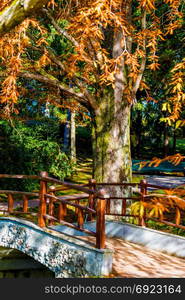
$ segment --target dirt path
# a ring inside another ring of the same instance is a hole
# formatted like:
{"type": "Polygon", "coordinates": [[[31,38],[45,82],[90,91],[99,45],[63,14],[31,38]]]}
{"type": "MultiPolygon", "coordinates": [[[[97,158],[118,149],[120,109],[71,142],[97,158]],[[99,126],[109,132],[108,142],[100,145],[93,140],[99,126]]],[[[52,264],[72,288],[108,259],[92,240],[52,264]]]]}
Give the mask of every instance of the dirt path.
{"type": "MultiPolygon", "coordinates": [[[[113,271],[110,277],[135,278],[185,278],[185,259],[165,254],[158,251],[152,250],[143,246],[138,245],[116,238],[107,238],[106,247],[114,251],[113,260],[113,271]]],[[[93,238],[89,237],[88,238],[82,238],[92,242],[93,242],[93,238]]]]}
{"type": "Polygon", "coordinates": [[[185,177],[166,176],[149,175],[145,175],[145,180],[146,178],[147,182],[151,184],[160,185],[164,186],[168,188],[172,188],[180,185],[184,185],[185,183],[185,177]]]}

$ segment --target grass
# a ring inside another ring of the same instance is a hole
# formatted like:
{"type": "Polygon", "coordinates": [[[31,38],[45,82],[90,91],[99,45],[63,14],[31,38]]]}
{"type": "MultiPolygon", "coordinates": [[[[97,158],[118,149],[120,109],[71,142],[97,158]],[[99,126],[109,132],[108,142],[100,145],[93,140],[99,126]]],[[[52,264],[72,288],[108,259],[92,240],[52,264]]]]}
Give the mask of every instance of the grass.
{"type": "Polygon", "coordinates": [[[147,227],[153,229],[161,231],[168,233],[177,235],[185,237],[185,230],[179,228],[175,228],[170,226],[168,226],[159,222],[151,221],[153,220],[148,220],[147,222],[146,220],[147,227]]]}
{"type": "MultiPolygon", "coordinates": [[[[185,138],[177,138],[176,143],[176,152],[185,153],[185,138]]],[[[171,137],[170,141],[170,145],[172,148],[173,141],[171,137]]]]}
{"type": "Polygon", "coordinates": [[[69,179],[69,181],[74,183],[81,184],[87,184],[89,179],[92,178],[92,159],[88,158],[87,159],[79,160],[77,161],[77,165],[76,169],[74,173],[69,179]]]}

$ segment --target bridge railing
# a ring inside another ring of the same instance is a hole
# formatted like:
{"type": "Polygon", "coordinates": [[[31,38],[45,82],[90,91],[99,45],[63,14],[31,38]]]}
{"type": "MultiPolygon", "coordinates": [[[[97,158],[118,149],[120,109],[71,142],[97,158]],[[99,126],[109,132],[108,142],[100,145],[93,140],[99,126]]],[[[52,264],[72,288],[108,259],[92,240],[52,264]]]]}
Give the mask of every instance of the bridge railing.
{"type": "Polygon", "coordinates": [[[105,215],[108,215],[124,217],[131,217],[138,220],[138,225],[147,226],[146,221],[150,220],[173,227],[185,230],[185,225],[183,224],[185,219],[185,199],[181,198],[180,194],[185,198],[185,186],[180,185],[175,188],[163,186],[164,185],[149,184],[146,180],[142,180],[138,183],[96,183],[94,180],[94,189],[96,190],[100,187],[106,189],[108,186],[108,191],[110,187],[121,187],[126,188],[130,187],[135,188],[137,187],[137,190],[134,196],[123,197],[123,196],[118,197],[110,196],[106,202],[105,215]],[[142,216],[138,214],[131,214],[130,209],[131,204],[137,201],[139,202],[152,203],[152,199],[159,200],[158,204],[163,202],[160,200],[164,200],[164,206],[169,209],[165,211],[163,215],[156,217],[150,217],[147,213],[147,208],[143,207],[144,212],[142,216]],[[122,205],[120,213],[112,213],[110,207],[111,207],[110,203],[117,200],[122,200],[122,205]],[[154,193],[155,189],[156,190],[164,191],[162,192],[154,193]],[[164,190],[166,193],[165,195],[164,190]]]}
{"type": "MultiPolygon", "coordinates": [[[[31,209],[29,204],[30,200],[39,198],[39,193],[37,192],[13,191],[15,190],[0,190],[0,194],[6,195],[7,197],[7,202],[4,201],[0,202],[0,212],[4,214],[12,215],[25,216],[23,217],[30,216],[35,217],[36,220],[38,214],[31,209]]],[[[39,180],[41,176],[33,175],[16,175],[4,174],[0,174],[0,179],[23,179],[39,180]]]]}
{"type": "Polygon", "coordinates": [[[28,211],[29,203],[28,205],[30,197],[38,197],[39,195],[38,193],[24,192],[20,191],[2,190],[0,190],[0,194],[3,194],[7,195],[8,201],[7,205],[7,209],[5,208],[0,208],[0,212],[8,212],[9,214],[13,213],[14,214],[29,214],[36,215],[33,213],[28,211]],[[22,211],[18,210],[14,210],[14,205],[16,202],[16,201],[14,197],[18,195],[22,197],[22,211]]]}
{"type": "Polygon", "coordinates": [[[149,217],[145,208],[142,217],[141,215],[131,214],[128,208],[130,207],[130,203],[137,201],[142,202],[150,202],[153,197],[169,197],[166,195],[151,193],[151,189],[170,190],[174,190],[171,188],[164,187],[166,186],[149,184],[144,180],[142,180],[138,183],[98,183],[93,179],[89,180],[89,183],[85,185],[79,185],[59,180],[48,176],[47,172],[41,172],[40,176],[32,175],[16,175],[0,174],[0,178],[29,179],[34,179],[40,181],[40,186],[39,193],[28,192],[7,190],[0,190],[0,194],[6,194],[8,199],[6,209],[0,207],[0,211],[6,213],[15,215],[28,214],[35,216],[40,227],[50,227],[57,224],[62,224],[72,228],[86,233],[95,237],[96,241],[96,247],[101,249],[105,247],[105,216],[108,215],[124,217],[131,217],[137,219],[139,225],[146,226],[146,220],[153,220],[176,228],[185,229],[185,226],[180,222],[183,220],[185,208],[185,200],[182,199],[180,208],[174,203],[172,211],[175,220],[173,223],[171,216],[170,222],[168,218],[169,216],[167,213],[164,218],[149,217]],[[127,196],[116,197],[110,193],[111,187],[122,187],[124,196],[124,189],[127,190],[130,188],[135,189],[135,193],[131,193],[127,196]],[[112,212],[111,203],[117,200],[121,200],[121,209],[119,213],[112,212]],[[29,211],[29,201],[33,199],[37,199],[38,207],[38,212],[29,211]],[[85,221],[92,221],[96,219],[96,228],[93,232],[85,227],[85,221]],[[73,211],[73,215],[76,216],[76,222],[67,219],[67,211],[69,214],[69,209],[73,211]],[[15,206],[18,195],[22,200],[21,207],[17,210],[15,206]],[[57,193],[65,190],[69,190],[73,191],[73,195],[65,195],[65,193],[58,195],[57,193]]]}
{"type": "Polygon", "coordinates": [[[106,197],[108,197],[105,190],[101,189],[98,191],[94,190],[93,181],[90,180],[88,185],[79,185],[63,181],[58,180],[48,176],[45,172],[41,172],[40,191],[40,206],[38,219],[38,223],[40,227],[45,227],[50,226],[54,224],[62,224],[72,228],[86,233],[96,238],[96,247],[100,249],[105,247],[105,217],[106,197]],[[64,220],[67,215],[67,208],[72,208],[77,218],[77,222],[75,224],[69,221],[64,220]],[[85,220],[91,221],[96,219],[96,230],[94,231],[89,230],[84,227],[85,220]],[[68,189],[74,190],[78,192],[84,192],[83,194],[81,193],[71,195],[67,195],[57,196],[55,192],[64,191],[68,189]],[[53,186],[48,187],[48,183],[57,184],[57,187],[53,186]],[[84,200],[86,200],[84,204],[84,200]]]}
{"type": "Polygon", "coordinates": [[[106,193],[104,190],[96,191],[93,184],[93,180],[89,180],[89,185],[79,185],[59,180],[48,176],[47,172],[41,172],[40,176],[32,175],[18,175],[0,174],[0,178],[7,179],[9,178],[14,179],[37,179],[40,183],[39,193],[35,193],[19,191],[5,190],[0,190],[0,194],[5,194],[8,196],[7,207],[0,210],[9,215],[14,214],[24,214],[24,219],[26,214],[30,214],[36,216],[40,227],[46,227],[55,224],[62,224],[80,231],[90,234],[96,238],[96,247],[100,249],[105,247],[105,221],[106,193]],[[74,212],[77,217],[77,222],[76,226],[72,221],[64,221],[69,207],[74,209],[74,212]],[[37,198],[38,208],[38,213],[29,212],[29,201],[32,197],[37,198]],[[89,221],[96,219],[96,230],[92,231],[84,228],[85,218],[89,221]],[[78,193],[67,197],[65,195],[59,196],[54,194],[57,192],[66,189],[74,191],[78,193]],[[22,210],[16,210],[15,207],[16,199],[13,197],[18,195],[22,197],[23,201],[22,206],[22,210]],[[58,187],[50,186],[50,184],[56,184],[58,187]],[[81,201],[87,200],[85,204],[81,201]]]}

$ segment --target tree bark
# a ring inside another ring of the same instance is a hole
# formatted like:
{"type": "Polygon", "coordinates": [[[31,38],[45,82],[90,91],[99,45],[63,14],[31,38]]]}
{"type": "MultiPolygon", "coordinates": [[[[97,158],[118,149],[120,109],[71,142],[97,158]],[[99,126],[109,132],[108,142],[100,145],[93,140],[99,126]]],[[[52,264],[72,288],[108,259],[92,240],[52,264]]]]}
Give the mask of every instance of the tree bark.
{"type": "Polygon", "coordinates": [[[139,110],[137,115],[136,122],[136,130],[135,128],[136,132],[137,139],[136,152],[137,158],[140,158],[141,154],[141,150],[142,134],[142,116],[140,111],[139,110]]]}
{"type": "MultiPolygon", "coordinates": [[[[112,183],[132,182],[132,169],[130,145],[130,121],[131,105],[124,92],[127,82],[125,75],[126,73],[123,51],[123,43],[125,40],[124,32],[121,30],[115,30],[113,40],[113,49],[112,54],[115,59],[119,57],[119,63],[116,68],[114,88],[110,88],[103,92],[102,91],[101,99],[98,100],[98,107],[95,111],[95,121],[93,149],[94,155],[94,176],[97,182],[112,183]]],[[[115,186],[111,186],[107,189],[111,197],[121,197],[128,196],[131,192],[130,188],[126,188],[115,186]]],[[[110,212],[114,214],[121,214],[122,210],[122,200],[117,200],[115,199],[110,202],[110,212]]]]}
{"type": "Polygon", "coordinates": [[[38,10],[42,8],[48,1],[49,0],[13,0],[11,4],[4,8],[4,10],[0,12],[0,36],[8,32],[23,21],[25,18],[36,12],[38,13],[38,10]]]}
{"type": "MultiPolygon", "coordinates": [[[[120,109],[115,112],[115,97],[107,94],[104,98],[101,98],[101,102],[99,106],[99,110],[96,112],[94,128],[93,129],[93,145],[94,177],[97,182],[110,183],[127,182],[131,182],[132,176],[130,145],[130,105],[126,101],[120,102],[120,109]]],[[[108,190],[111,196],[119,196],[128,195],[131,190],[115,187],[110,187],[108,190]]],[[[121,213],[121,200],[115,200],[111,202],[111,213],[121,213]]]]}
{"type": "Polygon", "coordinates": [[[71,158],[72,162],[76,163],[76,131],[75,116],[75,112],[72,111],[71,114],[71,118],[70,122],[71,120],[70,124],[71,122],[70,126],[71,124],[70,129],[70,134],[71,148],[70,146],[71,150],[71,158]]]}
{"type": "Polygon", "coordinates": [[[67,114],[67,118],[64,129],[64,133],[63,146],[63,150],[64,152],[68,152],[70,148],[70,123],[71,113],[69,109],[68,108],[67,114]]]}
{"type": "Polygon", "coordinates": [[[169,139],[168,130],[168,126],[166,122],[164,125],[164,155],[165,157],[168,156],[169,152],[169,139]]]}

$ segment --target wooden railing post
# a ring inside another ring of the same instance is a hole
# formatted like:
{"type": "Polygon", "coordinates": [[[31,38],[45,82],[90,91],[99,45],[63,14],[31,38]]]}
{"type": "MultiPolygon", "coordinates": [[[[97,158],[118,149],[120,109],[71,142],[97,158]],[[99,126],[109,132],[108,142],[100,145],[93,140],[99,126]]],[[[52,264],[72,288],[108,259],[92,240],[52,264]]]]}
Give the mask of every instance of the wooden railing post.
{"type": "Polygon", "coordinates": [[[28,199],[27,195],[23,195],[23,212],[26,213],[28,212],[28,199]]]}
{"type": "Polygon", "coordinates": [[[105,237],[106,239],[105,232],[105,217],[106,203],[106,199],[107,199],[110,197],[104,189],[101,189],[98,194],[97,199],[97,204],[96,211],[97,215],[96,224],[96,248],[102,249],[105,248],[105,237]]]}
{"type": "MultiPolygon", "coordinates": [[[[54,217],[54,200],[55,199],[51,198],[49,200],[49,210],[48,212],[50,216],[54,217]]],[[[48,193],[52,196],[55,196],[54,190],[55,192],[55,186],[50,186],[49,188],[50,192],[48,193]]],[[[53,225],[54,221],[53,220],[49,220],[49,225],[53,225]]]]}
{"type": "Polygon", "coordinates": [[[77,218],[78,227],[81,229],[83,229],[84,221],[84,217],[83,210],[82,209],[78,209],[78,220],[77,218]]]}
{"type": "MultiPolygon", "coordinates": [[[[75,214],[78,218],[78,209],[79,208],[75,207],[75,214]]],[[[79,200],[75,200],[75,204],[79,205],[79,200]]]]}
{"type": "MultiPolygon", "coordinates": [[[[147,193],[147,181],[145,180],[141,180],[140,183],[141,199],[141,201],[144,201],[144,197],[147,193]]],[[[144,212],[144,216],[139,218],[139,225],[144,227],[146,226],[145,219],[145,210],[144,212]]]]}
{"type": "MultiPolygon", "coordinates": [[[[95,195],[93,194],[89,194],[88,204],[89,208],[95,209],[94,208],[95,195]]],[[[89,179],[89,189],[94,190],[95,193],[96,187],[96,180],[94,179],[89,179]]],[[[92,213],[89,213],[88,216],[87,220],[90,221],[91,221],[95,218],[94,217],[92,213]]]]}
{"type": "Polygon", "coordinates": [[[11,213],[13,212],[13,208],[14,202],[13,195],[12,194],[8,194],[8,212],[11,213]]]}
{"type": "Polygon", "coordinates": [[[58,213],[58,218],[59,222],[63,220],[64,220],[64,218],[66,214],[66,204],[65,204],[61,202],[60,204],[59,202],[58,213]]]}
{"type": "Polygon", "coordinates": [[[38,225],[41,227],[45,227],[46,225],[45,219],[44,216],[46,213],[46,199],[45,195],[47,192],[47,183],[48,182],[44,181],[44,177],[47,177],[48,175],[48,173],[46,172],[41,172],[40,175],[43,179],[43,181],[41,178],[40,183],[39,199],[40,201],[39,209],[38,220],[38,225]]]}

